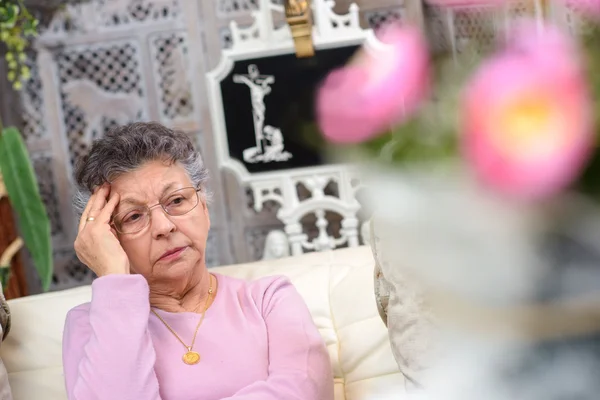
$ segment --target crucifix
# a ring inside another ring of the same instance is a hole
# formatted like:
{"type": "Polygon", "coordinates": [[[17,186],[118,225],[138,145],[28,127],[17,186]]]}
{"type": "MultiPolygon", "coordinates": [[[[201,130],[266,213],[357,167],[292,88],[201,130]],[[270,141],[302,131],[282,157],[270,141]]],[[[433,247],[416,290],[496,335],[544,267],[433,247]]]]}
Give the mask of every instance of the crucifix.
{"type": "Polygon", "coordinates": [[[263,141],[264,137],[263,130],[265,118],[266,107],[264,101],[264,97],[270,93],[272,88],[269,86],[275,82],[275,77],[272,75],[260,75],[257,65],[252,64],[248,68],[248,74],[237,74],[233,76],[233,81],[236,83],[242,83],[248,86],[250,90],[253,116],[256,145],[256,150],[257,154],[261,154],[263,151],[263,141]]]}

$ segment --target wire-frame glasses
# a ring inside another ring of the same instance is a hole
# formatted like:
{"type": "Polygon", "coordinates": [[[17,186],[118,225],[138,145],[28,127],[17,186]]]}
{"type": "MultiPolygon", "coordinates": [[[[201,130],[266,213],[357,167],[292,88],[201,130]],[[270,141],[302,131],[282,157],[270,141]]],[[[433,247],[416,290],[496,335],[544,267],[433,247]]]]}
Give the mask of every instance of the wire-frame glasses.
{"type": "Polygon", "coordinates": [[[186,187],[174,191],[164,196],[158,204],[151,206],[140,206],[131,208],[117,214],[112,217],[111,224],[118,233],[125,234],[132,234],[140,232],[150,224],[151,218],[151,210],[159,205],[168,216],[180,216],[188,213],[194,209],[199,203],[199,197],[198,192],[201,190],[194,187],[186,187]]]}

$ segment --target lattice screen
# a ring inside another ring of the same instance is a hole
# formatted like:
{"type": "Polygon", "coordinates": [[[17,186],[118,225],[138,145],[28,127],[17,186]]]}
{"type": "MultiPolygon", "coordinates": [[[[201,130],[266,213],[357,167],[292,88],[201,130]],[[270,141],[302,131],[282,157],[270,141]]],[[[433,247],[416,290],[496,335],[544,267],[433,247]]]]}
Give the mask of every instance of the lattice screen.
{"type": "Polygon", "coordinates": [[[60,210],[58,198],[58,192],[56,184],[56,179],[52,165],[53,161],[53,157],[50,153],[44,152],[42,153],[32,154],[33,165],[37,178],[41,197],[45,204],[51,224],[51,229],[52,235],[59,235],[63,233],[64,229],[60,214],[60,210]]]}
{"type": "MultiPolygon", "coordinates": [[[[91,141],[101,136],[111,127],[138,120],[160,120],[168,126],[184,122],[186,127],[197,130],[188,132],[197,141],[199,121],[194,120],[194,107],[190,90],[188,51],[185,27],[179,1],[175,0],[91,0],[74,6],[68,5],[41,34],[40,46],[47,48],[52,57],[53,65],[42,65],[57,73],[56,78],[43,82],[55,86],[57,98],[44,99],[42,95],[50,93],[43,89],[36,65],[32,65],[32,77],[22,92],[24,133],[30,147],[41,194],[48,211],[55,240],[55,274],[53,288],[57,289],[89,283],[92,277],[86,267],[80,264],[72,248],[74,228],[65,224],[65,216],[60,213],[70,207],[70,193],[59,192],[72,183],[73,178],[68,175],[79,158],[87,153],[91,141]],[[67,150],[67,162],[69,166],[56,175],[56,166],[62,163],[52,149],[63,148],[67,150]],[[54,110],[44,114],[43,109],[54,110]]],[[[212,243],[207,258],[207,263],[214,265],[219,263],[219,247],[212,243]]],[[[210,241],[218,242],[211,232],[210,241]]]]}
{"type": "Polygon", "coordinates": [[[37,65],[35,61],[35,54],[31,54],[27,64],[31,72],[31,77],[25,84],[21,93],[21,100],[23,116],[23,126],[22,133],[26,141],[30,142],[47,138],[47,133],[46,124],[44,120],[44,104],[42,92],[42,86],[37,65]]]}
{"type": "Polygon", "coordinates": [[[95,278],[95,274],[88,268],[80,262],[72,248],[68,249],[57,249],[55,252],[55,264],[61,266],[60,270],[58,270],[53,274],[52,283],[52,290],[60,290],[81,285],[88,284],[95,278]]]}
{"type": "Polygon", "coordinates": [[[401,7],[396,8],[370,11],[365,12],[365,18],[369,26],[374,29],[377,29],[388,23],[397,21],[401,21],[403,18],[404,9],[401,7]]]}
{"type": "Polygon", "coordinates": [[[233,43],[233,39],[230,28],[226,26],[225,27],[221,27],[219,30],[219,35],[221,43],[221,47],[224,49],[228,49],[232,47],[233,43]]]}
{"type": "Polygon", "coordinates": [[[217,15],[222,18],[230,17],[238,15],[247,13],[258,8],[258,0],[219,0],[217,7],[217,15]]]}
{"type": "Polygon", "coordinates": [[[165,123],[192,120],[194,108],[191,92],[191,83],[189,78],[188,53],[188,47],[185,34],[182,32],[172,32],[174,33],[161,34],[152,36],[150,40],[158,86],[159,94],[161,119],[165,123]]]}
{"type": "Polygon", "coordinates": [[[131,0],[127,1],[117,0],[101,0],[97,2],[99,8],[100,22],[102,26],[111,27],[119,27],[125,25],[153,22],[154,20],[177,19],[180,14],[179,4],[177,0],[152,0],[148,1],[140,0],[131,0]]]}
{"type": "Polygon", "coordinates": [[[438,51],[449,51],[451,48],[450,32],[448,22],[447,13],[442,8],[434,7],[425,7],[424,10],[425,23],[433,46],[433,50],[438,51]]]}
{"type": "Polygon", "coordinates": [[[61,86],[60,89],[64,115],[64,123],[72,166],[82,156],[86,154],[92,141],[100,136],[108,129],[115,125],[143,119],[145,115],[145,105],[143,97],[141,63],[139,59],[139,49],[136,42],[131,41],[72,48],[68,48],[58,53],[56,59],[61,86]]]}
{"type": "Polygon", "coordinates": [[[454,38],[459,50],[461,45],[471,39],[476,39],[484,46],[491,46],[495,40],[497,16],[488,9],[484,8],[473,8],[466,10],[457,10],[453,15],[454,38]]]}
{"type": "Polygon", "coordinates": [[[460,53],[464,45],[470,40],[475,39],[484,47],[493,45],[498,34],[519,18],[527,16],[535,17],[535,4],[531,1],[518,1],[506,5],[503,9],[496,10],[480,6],[454,10],[450,10],[433,7],[425,7],[424,11],[426,23],[434,48],[439,51],[448,51],[453,50],[460,53]]]}

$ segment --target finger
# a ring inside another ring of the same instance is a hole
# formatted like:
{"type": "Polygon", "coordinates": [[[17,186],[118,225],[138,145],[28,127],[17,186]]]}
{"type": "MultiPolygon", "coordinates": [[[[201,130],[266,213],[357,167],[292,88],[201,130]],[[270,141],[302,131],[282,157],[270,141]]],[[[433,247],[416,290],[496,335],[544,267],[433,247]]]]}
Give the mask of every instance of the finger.
{"type": "Polygon", "coordinates": [[[90,198],[89,198],[85,208],[80,218],[78,232],[81,232],[84,227],[91,208],[94,202],[96,195],[98,191],[99,187],[96,187],[93,193],[90,198]]]}
{"type": "Polygon", "coordinates": [[[114,192],[100,213],[96,218],[98,222],[103,223],[110,223],[111,218],[114,211],[119,202],[120,198],[118,193],[114,192]]]}
{"type": "Polygon", "coordinates": [[[104,208],[107,202],[107,198],[110,192],[110,185],[104,183],[100,188],[96,194],[94,201],[91,207],[87,218],[92,217],[96,219],[101,212],[104,208]]]}

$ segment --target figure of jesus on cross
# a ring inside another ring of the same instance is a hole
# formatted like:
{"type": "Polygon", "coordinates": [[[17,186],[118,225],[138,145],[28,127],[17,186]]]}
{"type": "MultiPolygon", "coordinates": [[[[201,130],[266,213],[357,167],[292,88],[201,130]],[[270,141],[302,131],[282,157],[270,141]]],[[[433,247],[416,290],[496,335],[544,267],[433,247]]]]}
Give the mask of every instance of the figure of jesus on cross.
{"type": "Polygon", "coordinates": [[[270,75],[260,75],[257,66],[253,64],[248,67],[248,75],[239,74],[233,75],[233,81],[236,83],[241,83],[245,84],[249,87],[250,91],[256,141],[256,149],[258,154],[263,153],[263,141],[264,137],[263,130],[265,118],[266,107],[264,101],[264,97],[270,93],[272,88],[269,86],[275,82],[274,76],[270,75]]]}

